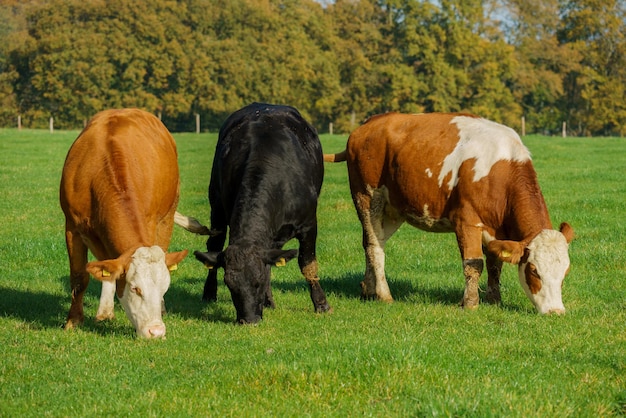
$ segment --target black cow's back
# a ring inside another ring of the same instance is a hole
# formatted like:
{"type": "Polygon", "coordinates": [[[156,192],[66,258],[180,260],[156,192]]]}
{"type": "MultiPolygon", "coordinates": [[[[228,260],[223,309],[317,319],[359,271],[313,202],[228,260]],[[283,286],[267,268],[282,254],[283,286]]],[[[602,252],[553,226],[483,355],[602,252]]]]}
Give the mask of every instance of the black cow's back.
{"type": "Polygon", "coordinates": [[[264,235],[281,234],[292,235],[279,240],[292,238],[300,224],[315,217],[318,198],[323,180],[323,154],[316,130],[293,107],[258,103],[254,103],[232,114],[225,122],[220,131],[213,166],[209,194],[211,206],[220,205],[226,218],[221,220],[212,219],[212,223],[227,223],[231,229],[231,244],[234,235],[245,234],[254,240],[254,231],[264,235]],[[291,225],[292,232],[284,230],[284,224],[291,225]]]}
{"type": "MultiPolygon", "coordinates": [[[[309,284],[311,297],[316,313],[331,310],[319,282],[316,254],[317,222],[316,209],[323,178],[323,157],[320,142],[315,130],[293,107],[254,103],[232,114],[225,122],[220,132],[213,164],[209,193],[212,235],[207,242],[207,252],[195,252],[196,258],[207,265],[224,268],[224,281],[230,290],[239,323],[254,323],[262,319],[263,307],[274,306],[270,283],[270,269],[272,265],[285,263],[297,255],[300,270],[309,284]],[[295,237],[299,243],[299,250],[282,250],[283,244],[295,237]],[[229,241],[227,248],[222,250],[228,233],[229,241]]],[[[217,274],[215,268],[209,270],[202,298],[208,301],[217,299],[217,274]]]]}

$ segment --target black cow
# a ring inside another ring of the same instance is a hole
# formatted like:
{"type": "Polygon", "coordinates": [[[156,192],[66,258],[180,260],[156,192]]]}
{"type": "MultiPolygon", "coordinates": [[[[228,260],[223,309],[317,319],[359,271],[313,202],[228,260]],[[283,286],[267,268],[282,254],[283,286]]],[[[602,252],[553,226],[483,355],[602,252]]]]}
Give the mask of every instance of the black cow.
{"type": "Polygon", "coordinates": [[[324,312],[330,309],[324,292],[319,283],[316,253],[317,220],[316,215],[318,199],[323,179],[323,155],[316,130],[293,107],[254,103],[234,112],[221,127],[214,159],[208,193],[211,207],[211,236],[207,242],[208,252],[195,252],[196,258],[210,267],[202,299],[216,301],[217,285],[217,267],[224,267],[224,280],[231,292],[239,323],[255,323],[261,320],[264,306],[274,307],[270,284],[270,266],[283,264],[298,255],[299,266],[310,287],[310,294],[316,312],[324,312]],[[282,250],[283,244],[295,237],[299,242],[299,250],[282,250]],[[228,248],[223,249],[229,226],[230,227],[228,248]]]}

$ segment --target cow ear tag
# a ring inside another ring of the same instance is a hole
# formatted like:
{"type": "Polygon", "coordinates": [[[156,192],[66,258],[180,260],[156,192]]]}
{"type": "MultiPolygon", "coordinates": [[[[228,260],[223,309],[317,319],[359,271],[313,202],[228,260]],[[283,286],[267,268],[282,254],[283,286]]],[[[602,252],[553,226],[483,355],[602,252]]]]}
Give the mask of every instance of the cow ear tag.
{"type": "Polygon", "coordinates": [[[111,275],[111,273],[104,269],[102,269],[102,273],[101,271],[103,277],[110,277],[111,275]]]}
{"type": "Polygon", "coordinates": [[[286,264],[286,263],[285,259],[281,257],[275,264],[275,266],[280,267],[285,266],[286,264]]]}
{"type": "Polygon", "coordinates": [[[210,270],[213,269],[214,266],[208,263],[205,263],[204,265],[206,268],[210,270]]]}
{"type": "Polygon", "coordinates": [[[503,250],[500,255],[502,256],[500,257],[511,257],[512,255],[512,253],[511,252],[507,250],[503,250]]]}
{"type": "Polygon", "coordinates": [[[178,264],[174,264],[168,267],[169,271],[174,271],[178,269],[178,264]]]}

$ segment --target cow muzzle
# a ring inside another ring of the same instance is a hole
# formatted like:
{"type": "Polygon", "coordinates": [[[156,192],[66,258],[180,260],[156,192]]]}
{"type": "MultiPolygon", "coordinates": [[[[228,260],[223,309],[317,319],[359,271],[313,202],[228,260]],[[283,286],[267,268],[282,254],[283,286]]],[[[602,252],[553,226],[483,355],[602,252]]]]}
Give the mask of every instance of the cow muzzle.
{"type": "Polygon", "coordinates": [[[555,314],[553,315],[562,315],[566,312],[564,308],[563,309],[559,308],[552,308],[554,309],[550,309],[545,313],[549,315],[555,314]]]}
{"type": "Polygon", "coordinates": [[[241,325],[252,324],[257,324],[262,321],[262,317],[260,316],[255,315],[250,317],[244,318],[238,318],[237,320],[237,324],[241,325]]]}
{"type": "Polygon", "coordinates": [[[138,330],[138,336],[144,338],[150,339],[159,338],[165,338],[166,330],[165,324],[161,323],[159,324],[155,324],[148,326],[144,327],[140,333],[138,330]]]}

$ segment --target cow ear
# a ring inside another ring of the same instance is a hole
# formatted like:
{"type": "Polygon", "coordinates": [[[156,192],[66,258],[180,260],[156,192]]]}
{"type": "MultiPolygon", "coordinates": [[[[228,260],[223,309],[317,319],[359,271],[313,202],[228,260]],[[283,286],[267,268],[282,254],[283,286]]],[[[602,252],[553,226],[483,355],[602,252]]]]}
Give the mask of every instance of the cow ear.
{"type": "Polygon", "coordinates": [[[269,265],[282,266],[292,259],[298,255],[298,251],[294,249],[286,250],[277,249],[273,250],[268,250],[263,253],[261,257],[264,263],[269,265]]]}
{"type": "Polygon", "coordinates": [[[171,253],[167,253],[165,259],[166,264],[169,270],[172,271],[177,269],[177,264],[185,258],[188,254],[188,250],[184,250],[182,251],[171,253]]]}
{"type": "Polygon", "coordinates": [[[224,261],[223,252],[205,252],[195,251],[194,254],[197,260],[203,263],[208,269],[224,267],[224,261]]]}
{"type": "Polygon", "coordinates": [[[487,250],[498,257],[502,261],[513,264],[518,264],[523,256],[525,248],[521,243],[516,241],[502,240],[493,240],[487,244],[487,250]]]}
{"type": "Polygon", "coordinates": [[[571,243],[575,236],[573,228],[566,222],[564,222],[560,224],[560,231],[565,237],[568,244],[571,243]]]}
{"type": "Polygon", "coordinates": [[[111,281],[113,282],[121,278],[125,273],[127,266],[119,258],[117,259],[91,262],[86,265],[86,269],[95,279],[102,281],[111,281]]]}

